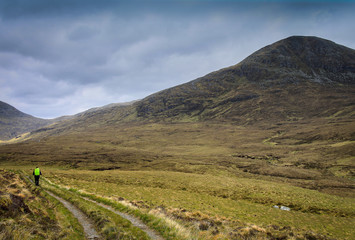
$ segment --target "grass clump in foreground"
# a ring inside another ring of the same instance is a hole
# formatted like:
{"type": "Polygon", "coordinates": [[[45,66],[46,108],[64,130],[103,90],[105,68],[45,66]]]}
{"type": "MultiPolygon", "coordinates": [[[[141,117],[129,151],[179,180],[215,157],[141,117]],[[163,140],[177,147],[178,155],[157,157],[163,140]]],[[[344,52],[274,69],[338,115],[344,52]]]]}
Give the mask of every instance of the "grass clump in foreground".
{"type": "MultiPolygon", "coordinates": [[[[205,174],[201,174],[161,171],[121,171],[117,170],[103,171],[71,170],[62,171],[53,169],[47,171],[47,178],[56,184],[81,190],[80,193],[90,193],[90,197],[121,209],[121,211],[130,211],[134,214],[152,214],[161,219],[165,219],[163,224],[173,227],[175,222],[185,234],[179,234],[180,239],[233,239],[243,238],[256,239],[260,238],[319,239],[351,239],[355,233],[352,226],[355,224],[353,199],[326,194],[316,191],[292,186],[282,183],[231,176],[220,174],[216,176],[205,174]],[[273,208],[273,205],[282,205],[291,207],[292,211],[283,211],[273,208]],[[119,203],[140,211],[136,213],[117,205],[119,203]]],[[[154,219],[144,221],[153,228],[154,219]]],[[[155,228],[165,237],[164,231],[155,228]]]]}
{"type": "Polygon", "coordinates": [[[54,199],[52,199],[46,194],[41,191],[19,175],[7,170],[0,170],[0,239],[83,239],[84,237],[82,228],[75,218],[60,204],[54,199]]]}

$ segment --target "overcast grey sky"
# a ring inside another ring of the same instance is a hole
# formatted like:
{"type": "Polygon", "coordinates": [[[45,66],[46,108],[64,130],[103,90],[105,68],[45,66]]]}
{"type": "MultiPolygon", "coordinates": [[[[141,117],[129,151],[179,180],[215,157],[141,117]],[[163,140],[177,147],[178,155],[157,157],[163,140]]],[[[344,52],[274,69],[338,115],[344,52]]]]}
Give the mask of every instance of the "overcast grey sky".
{"type": "Polygon", "coordinates": [[[37,117],[50,118],[73,114],[92,108],[112,103],[130,101],[142,98],[161,90],[187,82],[221,68],[236,64],[255,51],[269,44],[292,35],[304,35],[321,37],[355,49],[355,1],[236,1],[212,0],[208,1],[196,0],[166,1],[62,0],[0,0],[0,100],[8,103],[22,111],[37,117]]]}

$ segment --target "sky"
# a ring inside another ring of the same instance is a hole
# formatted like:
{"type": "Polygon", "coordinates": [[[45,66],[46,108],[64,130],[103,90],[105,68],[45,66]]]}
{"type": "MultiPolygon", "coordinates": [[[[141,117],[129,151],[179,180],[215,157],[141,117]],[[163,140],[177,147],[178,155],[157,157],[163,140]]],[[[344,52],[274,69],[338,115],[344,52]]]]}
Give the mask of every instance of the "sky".
{"type": "Polygon", "coordinates": [[[355,1],[287,0],[258,1],[208,0],[147,0],[143,1],[131,0],[124,1],[110,0],[0,0],[0,100],[7,103],[28,114],[42,118],[53,118],[65,115],[72,115],[94,107],[99,107],[112,103],[127,102],[143,98],[154,93],[195,79],[216,70],[236,64],[260,48],[293,35],[315,36],[327,39],[348,47],[355,49],[355,1]]]}

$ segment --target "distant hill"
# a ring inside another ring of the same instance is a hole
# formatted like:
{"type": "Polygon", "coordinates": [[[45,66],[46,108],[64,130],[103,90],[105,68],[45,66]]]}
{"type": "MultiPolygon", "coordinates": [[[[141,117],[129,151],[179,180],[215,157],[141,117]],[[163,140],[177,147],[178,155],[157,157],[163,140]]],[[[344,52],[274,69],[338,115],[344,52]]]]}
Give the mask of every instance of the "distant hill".
{"type": "Polygon", "coordinates": [[[24,113],[18,110],[12,106],[4,102],[0,101],[0,140],[8,140],[16,137],[21,134],[32,131],[32,130],[40,128],[53,122],[52,121],[33,117],[33,116],[24,113]]]}
{"type": "Polygon", "coordinates": [[[351,121],[355,116],[355,50],[342,46],[330,41],[316,37],[292,36],[267,46],[257,51],[236,65],[219,70],[187,83],[155,93],[141,100],[129,104],[109,105],[108,107],[96,108],[76,115],[58,123],[52,128],[40,129],[34,132],[46,132],[51,135],[88,128],[111,127],[119,123],[129,122],[160,121],[180,122],[203,121],[229,121],[239,124],[275,123],[285,121],[296,121],[304,119],[321,118],[337,119],[341,118],[351,121]]]}

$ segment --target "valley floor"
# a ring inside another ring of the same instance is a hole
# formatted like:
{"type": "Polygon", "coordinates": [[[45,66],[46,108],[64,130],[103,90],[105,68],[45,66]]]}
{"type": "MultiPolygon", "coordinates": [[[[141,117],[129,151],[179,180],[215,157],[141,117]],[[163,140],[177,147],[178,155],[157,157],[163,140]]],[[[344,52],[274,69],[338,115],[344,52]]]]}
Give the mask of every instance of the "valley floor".
{"type": "MultiPolygon", "coordinates": [[[[129,211],[137,211],[148,217],[139,216],[154,227],[154,223],[148,220],[150,215],[155,219],[162,219],[164,227],[159,226],[157,230],[165,229],[161,234],[167,239],[350,239],[354,236],[355,212],[354,199],[326,194],[313,190],[290,186],[286,184],[232,176],[188,173],[162,171],[129,171],[113,170],[101,171],[79,170],[62,170],[55,168],[45,168],[42,182],[46,188],[57,193],[81,206],[74,198],[73,193],[85,196],[111,204],[119,204],[127,207],[129,211]],[[288,206],[291,211],[284,211],[274,206],[288,206]],[[69,188],[72,193],[66,193],[69,188]]],[[[21,167],[27,174],[31,174],[31,169],[21,167]]],[[[85,210],[90,217],[94,210],[85,210]]],[[[3,176],[7,176],[8,171],[2,171],[3,176]]]]}
{"type": "MultiPolygon", "coordinates": [[[[354,122],[328,119],[291,122],[253,126],[240,126],[230,123],[213,122],[193,123],[134,123],[118,125],[114,128],[92,126],[82,130],[77,129],[61,135],[60,133],[34,136],[27,141],[19,143],[0,146],[0,167],[24,172],[30,175],[36,164],[40,166],[48,187],[68,197],[77,199],[72,193],[78,194],[115,206],[125,207],[126,211],[136,214],[149,226],[157,231],[167,239],[350,239],[354,236],[355,214],[355,159],[353,134],[355,130],[354,122]],[[281,206],[288,207],[290,211],[280,210],[281,206]]],[[[113,230],[117,227],[113,222],[113,230]]]]}

